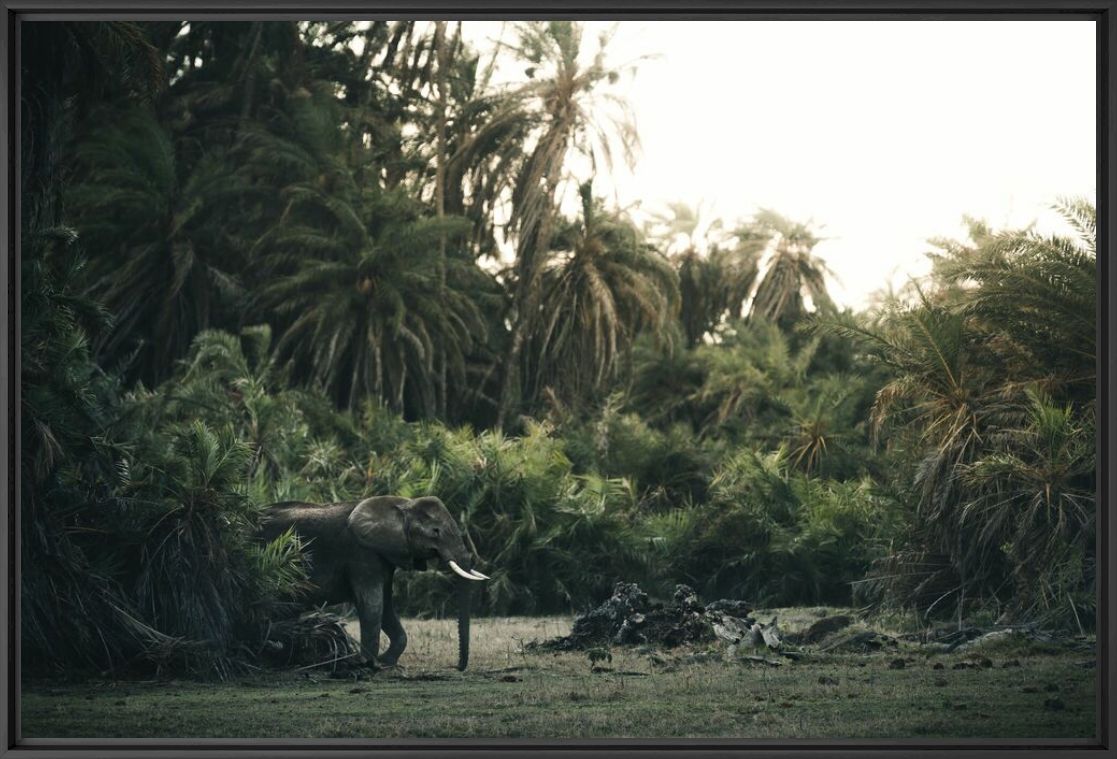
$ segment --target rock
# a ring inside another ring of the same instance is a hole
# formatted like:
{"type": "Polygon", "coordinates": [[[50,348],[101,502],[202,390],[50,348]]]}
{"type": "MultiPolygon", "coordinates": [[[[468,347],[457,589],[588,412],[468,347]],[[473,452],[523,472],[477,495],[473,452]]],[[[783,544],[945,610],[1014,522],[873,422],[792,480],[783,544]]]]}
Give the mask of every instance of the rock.
{"type": "Polygon", "coordinates": [[[1006,661],[1002,664],[1002,668],[1013,668],[1020,667],[1021,665],[1020,661],[1016,659],[1006,661]]]}
{"type": "Polygon", "coordinates": [[[608,645],[621,645],[674,647],[685,644],[709,642],[721,637],[733,646],[742,642],[754,620],[734,615],[752,607],[742,601],[720,600],[705,607],[693,589],[685,585],[677,585],[670,603],[653,602],[636,584],[620,582],[615,585],[611,596],[598,606],[576,617],[570,635],[527,645],[531,649],[538,648],[555,651],[580,650],[608,645]]]}
{"type": "Polygon", "coordinates": [[[839,684],[839,680],[840,679],[823,675],[818,678],[818,683],[821,685],[835,685],[835,686],[839,684]]]}
{"type": "Polygon", "coordinates": [[[753,609],[752,605],[744,601],[738,600],[718,599],[706,605],[706,612],[719,612],[725,615],[745,619],[753,609]]]}
{"type": "Polygon", "coordinates": [[[503,682],[513,683],[516,682],[522,682],[523,678],[512,674],[501,676],[500,681],[503,682]]]}
{"type": "Polygon", "coordinates": [[[992,660],[986,657],[984,657],[979,660],[978,664],[983,668],[992,668],[993,664],[992,660]]]}
{"type": "Polygon", "coordinates": [[[690,586],[683,584],[677,584],[673,596],[673,600],[676,605],[685,612],[692,612],[703,613],[705,609],[700,602],[696,592],[690,586]]]}
{"type": "Polygon", "coordinates": [[[751,641],[751,635],[749,627],[741,620],[732,616],[710,615],[715,618],[711,625],[715,635],[733,645],[737,645],[745,641],[751,641]]]}
{"type": "Polygon", "coordinates": [[[936,662],[932,667],[932,669],[937,670],[941,670],[945,669],[945,665],[941,662],[936,662]]]}
{"type": "Polygon", "coordinates": [[[906,663],[904,659],[899,658],[892,660],[889,664],[889,668],[894,670],[903,669],[906,667],[906,663]]]}

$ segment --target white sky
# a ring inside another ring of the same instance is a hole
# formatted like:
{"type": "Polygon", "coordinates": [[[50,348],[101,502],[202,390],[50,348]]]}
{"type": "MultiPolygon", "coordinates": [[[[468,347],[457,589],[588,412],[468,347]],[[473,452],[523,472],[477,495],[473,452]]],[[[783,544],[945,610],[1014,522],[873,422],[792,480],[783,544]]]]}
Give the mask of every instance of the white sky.
{"type": "MultiPolygon", "coordinates": [[[[766,206],[797,221],[812,220],[826,239],[815,248],[840,280],[830,286],[836,301],[859,308],[873,291],[927,271],[928,237],[964,235],[963,214],[984,218],[996,227],[1037,223],[1043,232],[1063,229],[1048,206],[1059,195],[1096,196],[1095,27],[1090,21],[831,21],[628,21],[619,23],[607,50],[610,64],[617,65],[652,53],[618,89],[633,105],[643,149],[633,173],[619,168],[595,178],[595,192],[613,196],[622,207],[639,202],[643,210],[661,210],[664,202],[678,200],[703,207],[730,223],[766,206]]],[[[480,43],[499,34],[499,23],[466,22],[467,36],[480,43]]],[[[592,54],[597,31],[613,23],[589,22],[584,44],[592,54]]]]}

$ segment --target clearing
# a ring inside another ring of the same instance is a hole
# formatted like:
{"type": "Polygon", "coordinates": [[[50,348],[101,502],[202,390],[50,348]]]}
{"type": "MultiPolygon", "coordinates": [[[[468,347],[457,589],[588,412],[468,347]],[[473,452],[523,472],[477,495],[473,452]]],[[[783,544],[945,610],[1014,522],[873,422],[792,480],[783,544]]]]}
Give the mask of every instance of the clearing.
{"type": "MultiPolygon", "coordinates": [[[[470,669],[457,673],[455,625],[452,620],[405,620],[411,643],[397,670],[334,678],[321,669],[261,673],[222,683],[179,680],[134,681],[27,681],[22,690],[22,738],[158,737],[449,738],[483,737],[578,738],[600,737],[883,738],[1094,738],[1096,718],[1094,653],[1008,637],[962,652],[948,653],[906,642],[874,653],[813,653],[798,662],[763,654],[780,666],[731,656],[724,643],[659,650],[642,647],[610,647],[607,660],[598,652],[541,652],[525,651],[525,643],[570,633],[571,617],[474,619],[470,669]]],[[[782,630],[793,633],[826,616],[844,612],[833,608],[756,611],[761,620],[778,613],[782,630]]]]}

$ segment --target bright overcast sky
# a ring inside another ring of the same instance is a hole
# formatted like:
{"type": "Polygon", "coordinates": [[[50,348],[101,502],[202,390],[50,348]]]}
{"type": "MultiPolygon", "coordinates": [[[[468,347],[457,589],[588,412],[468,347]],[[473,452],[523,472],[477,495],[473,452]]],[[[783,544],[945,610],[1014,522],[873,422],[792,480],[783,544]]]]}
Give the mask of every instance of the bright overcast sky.
{"type": "MultiPolygon", "coordinates": [[[[998,227],[1036,222],[1044,232],[1061,229],[1048,207],[1058,195],[1096,196],[1095,27],[1089,21],[803,22],[722,21],[712,22],[629,21],[620,23],[607,49],[613,66],[652,53],[622,89],[633,107],[643,147],[635,169],[596,177],[595,191],[615,197],[623,207],[638,202],[644,210],[660,210],[664,202],[680,200],[733,222],[765,206],[795,220],[812,220],[826,239],[815,249],[839,278],[831,289],[838,302],[857,307],[890,280],[897,285],[927,270],[928,237],[963,235],[962,215],[978,216],[998,227]]],[[[467,34],[476,41],[497,36],[499,24],[467,22],[467,34]]],[[[596,30],[613,24],[587,24],[586,47],[595,48],[596,30]]]]}

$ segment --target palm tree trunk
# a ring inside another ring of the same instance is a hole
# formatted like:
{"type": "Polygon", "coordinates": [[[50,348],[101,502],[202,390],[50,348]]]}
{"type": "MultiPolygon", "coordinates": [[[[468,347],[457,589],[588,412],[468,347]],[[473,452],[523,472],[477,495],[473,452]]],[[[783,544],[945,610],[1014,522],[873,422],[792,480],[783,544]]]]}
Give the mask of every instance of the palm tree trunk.
{"type": "MultiPolygon", "coordinates": [[[[446,41],[446,21],[436,21],[434,39],[437,64],[438,112],[436,142],[436,171],[435,192],[436,214],[440,220],[445,214],[446,144],[447,118],[447,92],[446,71],[449,57],[446,41]]],[[[447,374],[445,336],[439,340],[439,347],[436,365],[437,376],[436,415],[445,422],[447,415],[447,374]]],[[[445,299],[447,265],[446,258],[446,240],[444,232],[440,237],[439,252],[439,292],[441,301],[445,299]]]]}
{"type": "Polygon", "coordinates": [[[253,100],[256,85],[257,71],[256,61],[260,46],[263,30],[263,22],[255,21],[251,28],[253,37],[250,50],[241,73],[241,77],[243,81],[243,98],[237,126],[237,138],[238,142],[244,138],[244,131],[252,112],[253,100]]]}

